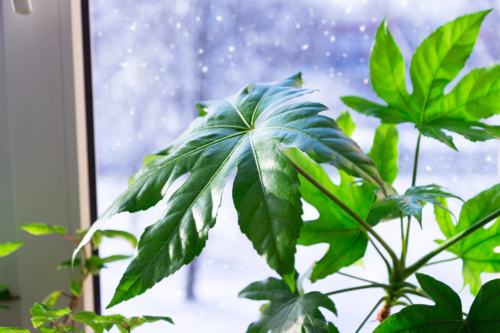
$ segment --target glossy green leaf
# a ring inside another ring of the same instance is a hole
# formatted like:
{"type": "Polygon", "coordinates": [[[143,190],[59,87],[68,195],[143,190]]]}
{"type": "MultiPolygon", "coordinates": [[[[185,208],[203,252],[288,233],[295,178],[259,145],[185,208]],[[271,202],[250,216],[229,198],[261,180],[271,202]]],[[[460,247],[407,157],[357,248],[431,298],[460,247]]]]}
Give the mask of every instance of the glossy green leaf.
{"type": "Polygon", "coordinates": [[[112,256],[101,258],[97,256],[93,256],[87,259],[87,267],[95,266],[95,267],[99,269],[104,268],[106,263],[109,263],[122,260],[128,259],[132,257],[133,256],[123,255],[112,255],[112,256]]]}
{"type": "Polygon", "coordinates": [[[429,203],[444,210],[448,210],[448,208],[442,205],[440,200],[437,198],[456,198],[461,200],[459,197],[454,195],[447,191],[444,191],[440,186],[432,184],[433,185],[419,186],[415,186],[408,189],[404,195],[390,195],[375,204],[374,207],[379,207],[395,202],[400,211],[405,215],[410,215],[415,217],[422,227],[422,211],[424,203],[429,203]]]}
{"type": "MultiPolygon", "coordinates": [[[[119,230],[111,230],[96,230],[92,238],[93,248],[96,249],[98,248],[101,242],[103,237],[111,238],[115,238],[122,239],[128,242],[135,248],[138,242],[136,237],[131,233],[119,230]]],[[[85,236],[89,229],[83,229],[81,230],[77,230],[77,233],[82,236],[85,236]]]]}
{"type": "Polygon", "coordinates": [[[375,164],[381,176],[382,180],[392,185],[398,174],[398,132],[395,125],[389,124],[381,124],[376,130],[372,146],[367,156],[371,158],[375,164]]]}
{"type": "Polygon", "coordinates": [[[34,223],[32,224],[28,224],[20,226],[15,229],[18,229],[23,230],[33,235],[44,235],[53,233],[66,234],[67,232],[67,228],[63,226],[45,224],[43,223],[34,223]]]}
{"type": "Polygon", "coordinates": [[[83,311],[76,314],[72,317],[72,320],[80,322],[85,324],[93,329],[95,333],[102,333],[104,332],[104,328],[102,323],[101,323],[94,322],[94,319],[98,317],[98,315],[92,312],[88,311],[83,311]]]}
{"type": "MultiPolygon", "coordinates": [[[[303,226],[298,244],[308,246],[323,243],[329,244],[328,252],[316,263],[311,275],[311,281],[314,282],[338,271],[342,268],[351,265],[363,257],[367,247],[368,239],[362,227],[347,213],[335,204],[318,189],[300,175],[300,189],[303,199],[317,209],[320,215],[318,219],[311,221],[306,221],[303,226]]],[[[335,185],[323,168],[312,161],[296,148],[289,148],[284,151],[287,156],[305,170],[329,190],[363,218],[367,217],[371,204],[375,198],[374,187],[369,184],[356,184],[350,185],[355,179],[341,171],[341,185],[335,185]]]]}
{"type": "Polygon", "coordinates": [[[72,279],[70,287],[70,289],[73,295],[77,296],[79,295],[81,291],[81,287],[79,282],[77,280],[73,279],[72,279]]]}
{"type": "Polygon", "coordinates": [[[411,61],[410,73],[413,89],[411,96],[406,91],[404,61],[402,55],[387,26],[387,21],[383,21],[376,34],[374,47],[370,60],[370,74],[374,91],[387,103],[387,107],[355,96],[348,96],[341,98],[346,105],[363,114],[380,118],[385,123],[396,123],[408,122],[413,123],[423,135],[436,139],[456,150],[452,137],[446,134],[443,129],[459,134],[472,141],[483,141],[500,137],[500,126],[490,126],[478,121],[500,113],[500,66],[476,69],[466,75],[449,94],[444,95],[444,89],[458,74],[463,68],[472,51],[484,18],[491,11],[482,11],[457,18],[434,31],[417,49],[411,61]]]}
{"type": "Polygon", "coordinates": [[[137,174],[127,191],[120,195],[92,226],[75,253],[115,214],[126,211],[131,212],[148,209],[160,201],[170,185],[182,175],[189,174],[187,181],[169,198],[164,215],[158,222],[146,228],[139,243],[137,256],[132,260],[119,285],[109,307],[141,294],[158,282],[176,271],[200,254],[206,243],[209,229],[214,226],[223,189],[232,171],[237,168],[233,189],[233,198],[238,214],[240,228],[271,268],[277,271],[290,286],[294,288],[294,260],[295,248],[302,224],[302,211],[297,173],[288,159],[279,149],[280,145],[297,147],[317,162],[331,164],[357,177],[361,177],[383,188],[383,183],[373,163],[361,150],[353,140],[346,136],[332,119],[318,114],[328,108],[318,103],[302,102],[274,108],[287,101],[314,91],[300,88],[302,83],[301,74],[276,83],[248,85],[233,96],[225,99],[198,103],[197,108],[201,117],[195,120],[185,132],[167,148],[157,153],[158,158],[149,158],[137,174]],[[264,121],[257,123],[260,116],[272,110],[264,121]]]}
{"type": "MultiPolygon", "coordinates": [[[[63,270],[61,269],[71,268],[72,266],[72,260],[67,260],[69,261],[66,261],[57,266],[56,270],[63,270]]],[[[77,266],[81,265],[81,259],[77,258],[76,257],[73,263],[73,266],[77,266]]]]}
{"type": "MultiPolygon", "coordinates": [[[[482,284],[480,274],[484,272],[491,273],[495,273],[500,272],[500,253],[496,253],[495,250],[500,244],[500,219],[497,219],[495,223],[487,229],[481,228],[463,240],[446,249],[463,260],[463,268],[464,286],[470,283],[470,290],[473,295],[477,294],[480,289],[482,284]]],[[[473,225],[480,220],[496,211],[500,206],[500,184],[487,189],[468,201],[463,205],[457,225],[454,225],[449,215],[445,212],[435,212],[438,223],[442,232],[448,239],[473,225]]],[[[440,245],[443,241],[441,240],[436,240],[440,245]]]]}
{"type": "MultiPolygon", "coordinates": [[[[311,275],[311,281],[314,282],[355,263],[363,257],[366,251],[368,239],[362,227],[348,214],[329,199],[319,190],[299,174],[301,185],[299,189],[304,200],[316,208],[321,216],[315,221],[305,221],[298,244],[308,246],[323,243],[329,244],[328,250],[324,257],[316,263],[311,275]]],[[[356,179],[340,171],[341,181],[340,185],[335,185],[323,168],[309,159],[297,149],[290,148],[283,151],[287,156],[299,165],[360,216],[374,224],[387,217],[387,215],[369,217],[370,208],[376,197],[373,186],[366,183],[352,183],[356,179]]],[[[381,125],[376,131],[373,145],[368,155],[373,159],[384,181],[391,182],[396,178],[398,170],[398,135],[394,125],[381,125]]],[[[348,130],[343,130],[351,136],[354,127],[348,113],[343,113],[338,123],[347,126],[348,130]]]]}
{"type": "Polygon", "coordinates": [[[21,328],[14,328],[4,327],[0,327],[0,333],[30,333],[29,330],[28,330],[21,328]]]}
{"type": "Polygon", "coordinates": [[[14,252],[22,246],[24,245],[24,242],[6,242],[8,243],[0,244],[0,257],[4,257],[14,252]]]}
{"type": "Polygon", "coordinates": [[[370,76],[373,87],[376,93],[388,103],[389,107],[396,109],[400,112],[405,119],[418,120],[414,118],[414,113],[411,112],[410,98],[405,85],[405,66],[403,57],[398,47],[387,26],[387,22],[385,18],[376,33],[375,42],[370,61],[370,76]]]}
{"type": "Polygon", "coordinates": [[[351,137],[353,132],[354,132],[356,126],[352,119],[350,115],[347,111],[342,112],[336,120],[336,121],[338,125],[344,132],[348,137],[351,137]]]}
{"type": "Polygon", "coordinates": [[[300,296],[292,292],[288,286],[284,281],[273,278],[270,278],[264,281],[253,283],[240,292],[239,297],[262,301],[270,301],[270,305],[265,308],[258,321],[251,324],[246,333],[324,333],[335,332],[328,328],[328,324],[318,307],[322,307],[332,312],[336,315],[337,313],[334,303],[326,296],[318,292],[312,292],[300,296]]]}
{"type": "Polygon", "coordinates": [[[422,274],[416,274],[418,280],[421,287],[435,302],[435,306],[423,305],[412,305],[391,316],[383,322],[379,326],[373,333],[393,333],[397,332],[404,333],[426,333],[430,332],[449,333],[488,333],[497,332],[500,325],[500,311],[498,311],[500,304],[500,280],[493,280],[487,283],[482,287],[472,305],[466,319],[463,318],[462,307],[461,301],[458,295],[447,285],[429,276],[422,274]]]}
{"type": "Polygon", "coordinates": [[[42,304],[43,304],[50,308],[54,307],[63,292],[61,291],[55,291],[47,296],[42,302],[42,304]]]}
{"type": "Polygon", "coordinates": [[[49,318],[53,320],[65,315],[66,315],[72,312],[71,311],[68,307],[62,308],[50,308],[45,305],[46,304],[39,303],[35,303],[33,307],[34,308],[29,309],[32,316],[37,316],[49,318]]]}

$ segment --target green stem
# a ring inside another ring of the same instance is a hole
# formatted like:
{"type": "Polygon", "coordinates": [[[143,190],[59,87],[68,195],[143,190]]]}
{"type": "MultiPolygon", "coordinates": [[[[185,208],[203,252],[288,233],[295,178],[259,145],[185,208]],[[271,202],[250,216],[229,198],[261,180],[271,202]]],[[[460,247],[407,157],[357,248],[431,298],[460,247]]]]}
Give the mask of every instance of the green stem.
{"type": "Polygon", "coordinates": [[[380,299],[367,316],[355,332],[356,333],[358,333],[362,328],[368,320],[369,318],[378,307],[386,298],[387,297],[384,297],[380,299]]]}
{"type": "Polygon", "coordinates": [[[305,170],[293,161],[290,158],[290,161],[293,165],[297,172],[300,174],[310,182],[323,193],[332,201],[345,211],[359,224],[377,240],[385,249],[388,253],[392,259],[395,267],[399,267],[399,260],[396,255],[386,242],[382,239],[380,235],[374,231],[370,224],[369,224],[357,214],[353,211],[332,193],[327,189],[305,170]]]}
{"type": "Polygon", "coordinates": [[[366,282],[374,284],[378,284],[380,283],[369,280],[361,278],[355,276],[340,272],[337,272],[337,274],[341,275],[355,279],[366,282]]]}
{"type": "Polygon", "coordinates": [[[388,285],[380,284],[373,284],[369,285],[361,286],[356,287],[339,290],[323,294],[329,296],[331,295],[338,294],[351,291],[366,289],[375,288],[382,288],[386,289],[390,287],[388,285]]]}
{"type": "Polygon", "coordinates": [[[404,227],[403,215],[401,212],[400,216],[400,220],[401,236],[402,245],[401,254],[401,259],[400,259],[402,268],[403,267],[405,267],[406,257],[406,243],[405,239],[406,239],[404,227]]]}
{"type": "Polygon", "coordinates": [[[378,248],[373,240],[367,235],[370,242],[374,247],[379,254],[380,256],[383,260],[386,265],[388,272],[389,276],[393,275],[392,274],[392,269],[388,261],[382,253],[378,248]]]}
{"type": "Polygon", "coordinates": [[[408,277],[418,271],[422,267],[428,263],[428,261],[443,251],[447,249],[470,235],[476,231],[480,229],[490,222],[496,218],[500,217],[500,208],[498,210],[486,217],[476,223],[470,227],[449,239],[438,247],[424,256],[412,265],[405,269],[403,274],[403,278],[408,277]]]}
{"type": "MultiPolygon", "coordinates": [[[[419,156],[420,146],[422,134],[419,131],[415,153],[414,162],[412,181],[412,186],[413,188],[416,184],[419,156]]],[[[404,241],[402,257],[402,266],[405,267],[409,241],[410,234],[411,220],[411,216],[408,216],[406,231],[406,233],[404,237],[404,241]]]]}
{"type": "Polygon", "coordinates": [[[429,263],[425,265],[424,266],[424,267],[433,265],[442,263],[452,261],[459,259],[459,257],[454,257],[456,258],[447,259],[443,260],[430,263],[429,263]]]}
{"type": "Polygon", "coordinates": [[[415,154],[414,165],[412,181],[412,187],[415,186],[416,182],[418,165],[419,155],[420,146],[421,138],[422,134],[419,132],[415,154]]]}
{"type": "Polygon", "coordinates": [[[418,290],[408,289],[400,289],[396,295],[398,297],[402,297],[406,294],[411,294],[416,295],[421,297],[426,298],[430,300],[434,300],[432,298],[422,291],[418,290]]]}

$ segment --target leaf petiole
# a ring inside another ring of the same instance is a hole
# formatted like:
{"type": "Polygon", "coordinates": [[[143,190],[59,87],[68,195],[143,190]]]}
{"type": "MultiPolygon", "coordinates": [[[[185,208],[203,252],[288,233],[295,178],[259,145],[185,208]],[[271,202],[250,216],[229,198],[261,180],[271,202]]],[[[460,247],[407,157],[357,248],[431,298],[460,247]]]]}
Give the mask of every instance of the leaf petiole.
{"type": "Polygon", "coordinates": [[[382,302],[386,300],[386,297],[382,297],[376,304],[364,320],[355,332],[356,333],[358,333],[362,328],[368,320],[369,318],[382,302]]]}
{"type": "Polygon", "coordinates": [[[333,295],[351,291],[366,289],[375,288],[381,288],[385,289],[389,288],[389,286],[384,284],[373,284],[369,285],[361,286],[350,288],[334,291],[328,293],[324,293],[324,295],[330,296],[333,295]]]}
{"type": "Polygon", "coordinates": [[[410,276],[419,270],[419,269],[427,264],[429,260],[470,235],[476,231],[480,229],[490,222],[496,218],[500,217],[500,208],[498,210],[486,217],[479,221],[475,224],[454,236],[443,243],[438,247],[424,256],[412,265],[406,268],[402,275],[404,279],[410,276]]]}
{"type": "Polygon", "coordinates": [[[423,267],[429,266],[442,263],[453,261],[458,259],[461,257],[456,257],[452,258],[443,260],[430,263],[425,264],[423,267]]]}
{"type": "Polygon", "coordinates": [[[340,272],[337,272],[337,274],[341,275],[355,279],[366,282],[374,284],[381,284],[378,282],[373,281],[358,277],[348,274],[340,272]]]}

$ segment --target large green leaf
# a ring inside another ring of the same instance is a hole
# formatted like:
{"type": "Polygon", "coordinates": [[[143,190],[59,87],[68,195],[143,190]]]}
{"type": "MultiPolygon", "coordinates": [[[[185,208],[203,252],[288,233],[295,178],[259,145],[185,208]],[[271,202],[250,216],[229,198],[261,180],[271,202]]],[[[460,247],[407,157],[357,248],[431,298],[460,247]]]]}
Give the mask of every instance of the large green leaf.
{"type": "Polygon", "coordinates": [[[391,316],[383,322],[373,333],[426,333],[430,332],[449,333],[488,333],[499,332],[500,322],[500,280],[493,280],[487,283],[482,287],[472,305],[466,319],[463,318],[462,307],[461,301],[458,295],[447,285],[429,276],[422,274],[416,274],[421,287],[435,302],[435,306],[423,305],[412,305],[391,316]]]}
{"type": "MultiPolygon", "coordinates": [[[[301,184],[299,188],[304,200],[316,208],[320,215],[318,219],[313,221],[305,221],[298,244],[308,246],[323,243],[329,244],[328,250],[322,259],[317,262],[313,269],[311,276],[311,281],[315,281],[337,272],[342,268],[352,265],[364,256],[368,243],[368,239],[362,227],[348,214],[329,199],[318,189],[303,177],[299,175],[301,184]]],[[[364,219],[368,217],[371,206],[376,197],[373,186],[365,183],[360,184],[354,183],[355,179],[340,170],[341,181],[338,186],[333,183],[323,168],[309,159],[297,149],[289,148],[284,151],[287,156],[304,169],[331,192],[338,197],[355,212],[364,219]]],[[[374,160],[384,181],[392,182],[397,177],[397,131],[394,125],[380,125],[376,132],[373,145],[369,153],[370,157],[374,160]]],[[[338,123],[346,126],[345,133],[351,135],[355,127],[348,113],[343,113],[339,118],[338,123]]],[[[373,218],[371,222],[377,223],[382,218],[377,219],[373,218]]]]}
{"type": "Polygon", "coordinates": [[[472,51],[484,18],[491,11],[484,11],[460,17],[437,29],[418,47],[411,61],[410,73],[414,92],[410,96],[406,90],[405,79],[404,60],[384,20],[376,33],[375,43],[370,61],[370,72],[373,90],[387,103],[387,107],[355,96],[342,97],[343,102],[353,109],[364,114],[377,117],[386,123],[397,123],[408,122],[413,123],[423,135],[434,138],[456,149],[451,136],[447,135],[443,130],[457,133],[472,141],[483,141],[500,137],[500,126],[489,126],[478,121],[500,113],[500,66],[496,65],[492,67],[473,70],[465,76],[449,94],[444,95],[444,89],[458,74],[463,68],[472,51]]]}
{"type": "Polygon", "coordinates": [[[131,212],[148,209],[160,201],[171,184],[182,175],[189,174],[187,181],[169,198],[164,215],[158,222],[148,227],[140,238],[137,254],[125,273],[109,306],[115,305],[142,293],[189,262],[202,251],[208,237],[208,230],[214,226],[223,190],[227,180],[234,168],[238,169],[233,188],[233,198],[239,217],[240,228],[251,241],[258,253],[263,256],[271,268],[277,271],[290,286],[294,287],[294,260],[295,248],[302,224],[302,207],[298,188],[299,184],[297,174],[292,164],[280,150],[280,145],[297,147],[318,162],[331,164],[357,177],[361,177],[382,187],[382,182],[374,164],[361,150],[354,141],[346,136],[332,119],[317,114],[327,109],[324,105],[310,102],[302,102],[275,108],[287,100],[313,92],[302,88],[301,74],[276,83],[249,85],[232,97],[196,104],[200,115],[180,137],[167,148],[146,159],[142,169],[134,176],[130,186],[100,217],[85,236],[77,251],[92,238],[95,231],[100,228],[115,214],[126,211],[131,212]],[[257,123],[258,118],[270,110],[274,110],[264,121],[257,123]]]}
{"type": "Polygon", "coordinates": [[[258,321],[251,324],[246,333],[324,333],[335,332],[333,328],[329,329],[329,324],[325,319],[318,307],[322,307],[338,315],[333,301],[326,296],[318,292],[311,292],[300,296],[292,292],[289,287],[284,281],[274,278],[270,278],[264,281],[252,283],[239,293],[239,297],[260,301],[265,300],[271,303],[264,309],[258,321]]]}
{"type": "Polygon", "coordinates": [[[407,215],[414,216],[422,226],[422,212],[424,203],[429,203],[444,210],[448,210],[448,208],[442,205],[439,198],[456,198],[461,200],[458,196],[454,195],[447,191],[443,190],[440,186],[432,184],[433,185],[419,186],[414,186],[409,188],[404,195],[389,195],[378,202],[372,207],[375,208],[384,206],[387,207],[392,207],[394,202],[402,214],[407,215]]]}
{"type": "Polygon", "coordinates": [[[28,224],[17,227],[17,229],[23,230],[26,231],[31,234],[36,235],[44,235],[54,233],[64,234],[67,232],[67,228],[63,226],[45,224],[43,223],[35,223],[31,224],[28,224]]]}
{"type": "MultiPolygon", "coordinates": [[[[461,241],[446,250],[453,253],[463,260],[463,268],[464,286],[470,283],[470,289],[472,294],[477,294],[482,284],[480,276],[481,272],[493,273],[500,272],[500,254],[494,251],[496,247],[500,246],[500,219],[497,219],[495,223],[487,229],[481,228],[461,241]]],[[[487,189],[468,201],[463,205],[457,225],[454,225],[448,213],[444,211],[436,211],[436,218],[443,233],[448,239],[468,228],[476,223],[483,218],[491,214],[500,207],[500,184],[487,189]]],[[[441,240],[436,240],[440,245],[443,241],[441,240]]]]}
{"type": "Polygon", "coordinates": [[[14,252],[22,246],[24,245],[24,242],[6,242],[8,243],[0,244],[0,257],[3,257],[8,255],[14,252]]]}

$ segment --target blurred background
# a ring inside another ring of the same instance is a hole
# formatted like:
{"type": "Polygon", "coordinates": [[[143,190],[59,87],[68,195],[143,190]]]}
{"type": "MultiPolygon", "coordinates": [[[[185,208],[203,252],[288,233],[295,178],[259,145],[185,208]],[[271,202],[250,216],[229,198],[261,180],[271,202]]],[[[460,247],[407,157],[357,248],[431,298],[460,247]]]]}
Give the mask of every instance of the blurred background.
{"type": "MultiPolygon", "coordinates": [[[[497,7],[485,20],[474,51],[460,77],[474,68],[488,66],[500,61],[500,2],[492,0],[456,1],[424,0],[293,0],[216,1],[168,0],[92,0],[93,67],[96,138],[98,165],[98,207],[101,212],[127,187],[127,178],[140,168],[143,156],[164,148],[183,131],[196,116],[195,101],[223,98],[232,94],[248,83],[278,81],[301,71],[307,87],[320,90],[307,99],[326,104],[331,109],[325,113],[334,118],[346,109],[338,97],[352,94],[380,101],[372,91],[369,76],[369,58],[375,32],[384,17],[405,58],[407,70],[415,48],[434,30],[448,21],[468,13],[497,7]]],[[[177,325],[159,324],[138,328],[137,332],[213,332],[221,333],[244,332],[250,323],[258,319],[260,303],[237,298],[238,292],[252,282],[276,275],[254,251],[249,241],[240,233],[230,190],[233,184],[228,182],[216,226],[211,231],[207,245],[200,257],[144,294],[109,310],[105,310],[128,262],[113,263],[100,274],[103,313],[141,314],[171,316],[177,325]]],[[[499,182],[499,142],[472,143],[454,135],[459,153],[434,140],[423,137],[417,185],[436,183],[449,189],[466,200],[499,182]]],[[[343,332],[353,332],[382,295],[380,290],[364,290],[332,297],[339,311],[338,318],[325,311],[326,316],[343,332]]],[[[399,177],[394,186],[401,192],[410,186],[417,132],[410,124],[399,125],[399,177]]],[[[434,239],[443,238],[434,220],[432,207],[425,207],[423,231],[415,222],[412,227],[409,262],[435,246],[434,239]]],[[[165,199],[150,211],[116,216],[107,226],[132,232],[139,238],[145,228],[159,219],[165,203],[165,199]]],[[[426,268],[422,271],[452,286],[460,295],[466,309],[472,301],[468,286],[463,289],[460,260],[426,268]]],[[[383,282],[387,279],[383,264],[370,246],[362,266],[345,267],[344,272],[383,282]]],[[[350,112],[357,126],[353,136],[366,153],[370,146],[379,120],[350,112]]],[[[306,291],[318,290],[326,292],[359,285],[357,281],[339,276],[331,276],[314,284],[306,283],[306,291]]],[[[296,269],[302,273],[327,250],[327,244],[299,248],[296,257],[296,269]]],[[[395,248],[399,248],[399,223],[395,221],[376,226],[395,248]]],[[[100,254],[105,256],[130,251],[128,245],[116,240],[104,239],[100,254]]],[[[304,220],[315,219],[319,213],[306,204],[304,220]]],[[[458,217],[461,202],[450,201],[451,208],[458,217]]],[[[362,332],[371,332],[378,323],[370,321],[362,332]]],[[[182,180],[176,182],[165,198],[182,184],[182,180]]],[[[483,281],[494,278],[494,274],[483,274],[483,281]]],[[[500,124],[498,117],[487,121],[491,124],[500,124]]],[[[437,260],[453,257],[445,252],[437,260]]],[[[407,76],[407,85],[411,92],[411,83],[407,76]]],[[[328,170],[336,178],[334,168],[328,170]]]]}

